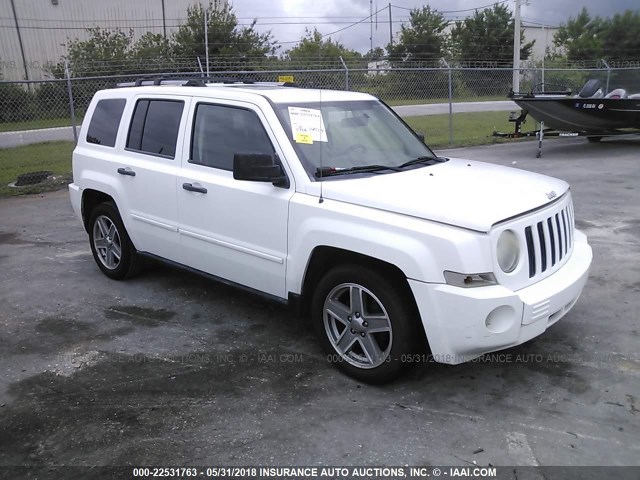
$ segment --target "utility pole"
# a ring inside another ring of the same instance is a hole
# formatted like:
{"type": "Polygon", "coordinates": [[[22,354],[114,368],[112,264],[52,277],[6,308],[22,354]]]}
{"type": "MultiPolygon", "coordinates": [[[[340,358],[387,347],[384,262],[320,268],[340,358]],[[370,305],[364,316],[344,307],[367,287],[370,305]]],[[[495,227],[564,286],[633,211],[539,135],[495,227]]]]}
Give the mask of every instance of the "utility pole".
{"type": "Polygon", "coordinates": [[[166,46],[167,39],[166,22],[165,4],[165,0],[161,0],[162,12],[163,32],[164,39],[165,45],[166,46]]]}
{"type": "Polygon", "coordinates": [[[370,0],[370,52],[374,51],[373,50],[373,0],[370,0]]]}
{"type": "Polygon", "coordinates": [[[393,44],[393,35],[392,22],[392,18],[391,3],[388,4],[389,22],[389,41],[390,45],[393,44]]]}
{"type": "Polygon", "coordinates": [[[547,50],[547,34],[545,30],[547,26],[543,25],[542,28],[544,43],[544,53],[542,57],[542,91],[544,94],[545,88],[545,58],[547,50]]]}
{"type": "Polygon", "coordinates": [[[520,92],[520,46],[521,24],[520,0],[515,0],[514,44],[513,63],[513,92],[520,92]]]}
{"type": "Polygon", "coordinates": [[[17,34],[20,49],[24,68],[25,80],[29,80],[28,69],[24,49],[21,33],[18,21],[15,7],[14,0],[11,0],[11,5],[14,18],[15,26],[17,34]]]}

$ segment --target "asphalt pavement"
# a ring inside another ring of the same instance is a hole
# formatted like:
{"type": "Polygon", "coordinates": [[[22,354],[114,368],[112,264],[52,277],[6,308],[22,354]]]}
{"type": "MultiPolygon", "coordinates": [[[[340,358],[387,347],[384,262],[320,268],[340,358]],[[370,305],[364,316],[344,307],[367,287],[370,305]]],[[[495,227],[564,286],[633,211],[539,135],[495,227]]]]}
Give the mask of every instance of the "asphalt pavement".
{"type": "Polygon", "coordinates": [[[607,140],[595,145],[576,138],[548,141],[542,159],[536,159],[534,141],[442,151],[446,155],[483,160],[560,177],[571,182],[578,228],[587,234],[595,252],[590,280],[575,308],[540,338],[501,354],[455,366],[423,362],[391,385],[373,387],[349,379],[328,364],[307,322],[280,305],[176,269],[151,264],[139,277],[123,282],[111,281],[99,272],[91,257],[87,236],[72,211],[65,191],[0,200],[0,460],[0,465],[226,465],[637,465],[640,457],[640,318],[640,177],[638,140],[607,140]]]}

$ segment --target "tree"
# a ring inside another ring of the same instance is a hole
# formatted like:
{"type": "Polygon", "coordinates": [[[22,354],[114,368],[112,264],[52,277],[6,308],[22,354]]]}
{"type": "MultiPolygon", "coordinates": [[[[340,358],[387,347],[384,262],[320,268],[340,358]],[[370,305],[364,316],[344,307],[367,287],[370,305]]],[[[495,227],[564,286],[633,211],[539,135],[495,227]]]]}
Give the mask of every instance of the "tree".
{"type": "Polygon", "coordinates": [[[563,47],[566,52],[567,59],[573,61],[584,61],[605,58],[614,60],[635,59],[640,48],[640,37],[638,33],[640,29],[640,12],[627,11],[623,14],[617,14],[612,18],[591,17],[586,8],[583,8],[576,18],[570,18],[566,24],[561,25],[558,31],[554,36],[554,43],[556,47],[563,47]]]}
{"type": "Polygon", "coordinates": [[[346,64],[353,64],[363,57],[359,52],[347,48],[338,41],[334,41],[330,38],[323,38],[322,34],[315,29],[312,31],[307,28],[304,35],[295,47],[286,52],[285,59],[296,62],[298,67],[302,64],[310,68],[335,64],[341,65],[339,58],[342,57],[346,64]]]}
{"type": "Polygon", "coordinates": [[[228,3],[218,0],[214,0],[205,8],[200,4],[196,4],[188,8],[186,21],[172,37],[173,51],[177,57],[191,59],[195,62],[197,57],[205,59],[205,31],[204,27],[205,11],[208,19],[207,24],[209,53],[209,57],[226,56],[233,56],[234,62],[245,61],[252,57],[263,57],[275,54],[277,47],[275,42],[272,38],[270,31],[265,33],[258,33],[255,29],[256,22],[255,18],[249,26],[239,27],[236,15],[228,3]]]}
{"type": "Polygon", "coordinates": [[[640,10],[633,11],[629,10],[621,14],[617,14],[607,22],[603,22],[605,25],[603,44],[603,56],[610,59],[616,59],[637,60],[640,49],[640,17],[640,10]]]}
{"type": "Polygon", "coordinates": [[[584,6],[581,11],[575,19],[570,18],[566,25],[562,24],[554,36],[554,45],[557,47],[564,47],[567,53],[568,60],[590,60],[596,58],[600,58],[602,51],[602,34],[602,23],[599,18],[593,20],[584,6]]]}
{"type": "Polygon", "coordinates": [[[361,67],[362,55],[358,52],[347,48],[338,41],[334,41],[329,38],[324,38],[314,27],[314,31],[305,28],[305,34],[296,45],[285,53],[283,63],[293,70],[311,70],[306,73],[295,73],[295,82],[302,86],[308,87],[338,89],[345,88],[348,78],[344,72],[340,56],[349,68],[361,67]],[[329,68],[334,70],[329,72],[323,72],[313,71],[324,68],[329,68]]]}
{"type": "Polygon", "coordinates": [[[84,40],[76,39],[71,40],[66,44],[67,53],[58,64],[48,66],[50,71],[55,78],[63,78],[65,74],[65,61],[68,61],[71,75],[78,77],[124,74],[149,73],[167,70],[167,62],[171,62],[172,54],[171,44],[165,40],[162,35],[148,32],[141,37],[137,42],[133,42],[133,31],[125,32],[118,29],[108,30],[97,27],[87,29],[88,38],[84,40]]]}
{"type": "Polygon", "coordinates": [[[64,61],[68,60],[73,76],[95,76],[111,74],[115,72],[123,72],[123,66],[130,58],[130,54],[133,41],[133,31],[124,32],[119,29],[111,30],[94,27],[86,30],[89,38],[85,40],[75,39],[66,43],[67,53],[59,63],[51,68],[53,75],[59,78],[64,77],[64,61]]]}
{"type": "Polygon", "coordinates": [[[379,60],[385,58],[386,54],[384,49],[380,47],[375,47],[374,49],[370,50],[363,56],[366,58],[370,60],[379,60]]]}
{"type": "Polygon", "coordinates": [[[410,11],[410,25],[406,26],[403,24],[396,43],[387,45],[387,49],[390,57],[396,59],[405,59],[408,57],[412,59],[425,59],[430,60],[439,59],[445,55],[445,51],[448,39],[448,36],[444,33],[447,26],[447,22],[442,14],[427,6],[420,9],[414,9],[410,11]]]}
{"type": "MultiPolygon", "coordinates": [[[[224,2],[216,0],[203,7],[200,3],[188,8],[186,23],[178,28],[177,32],[169,38],[157,33],[148,32],[134,42],[133,31],[125,32],[118,29],[107,30],[97,27],[87,29],[88,38],[84,40],[74,39],[67,43],[67,53],[58,64],[48,67],[52,74],[57,78],[64,78],[64,67],[65,59],[70,63],[72,76],[92,76],[180,71],[193,71],[197,69],[197,56],[204,61],[205,51],[204,18],[207,11],[208,25],[209,54],[211,58],[222,56],[232,58],[234,68],[239,62],[275,53],[276,47],[269,32],[261,34],[255,31],[256,19],[249,26],[240,28],[233,10],[224,2]]],[[[214,62],[213,71],[228,65],[214,62]]]]}
{"type": "MultiPolygon", "coordinates": [[[[452,52],[457,60],[474,62],[490,60],[502,64],[510,64],[513,59],[514,20],[511,13],[505,5],[496,4],[491,8],[487,8],[481,11],[476,10],[473,16],[467,18],[462,21],[457,21],[451,33],[452,52]]],[[[524,44],[524,35],[521,30],[521,47],[520,56],[521,60],[526,60],[530,55],[535,41],[524,44]]]]}
{"type": "Polygon", "coordinates": [[[165,39],[164,35],[150,32],[147,32],[133,45],[130,54],[137,59],[165,59],[173,57],[173,49],[170,39],[165,39]]]}

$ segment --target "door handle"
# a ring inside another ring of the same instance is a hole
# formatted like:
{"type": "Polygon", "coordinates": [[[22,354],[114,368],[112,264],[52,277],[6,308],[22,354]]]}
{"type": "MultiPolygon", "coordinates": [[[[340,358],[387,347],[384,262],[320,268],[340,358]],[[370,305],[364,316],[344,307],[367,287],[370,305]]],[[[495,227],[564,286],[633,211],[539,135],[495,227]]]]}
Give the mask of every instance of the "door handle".
{"type": "Polygon", "coordinates": [[[122,175],[131,176],[136,176],[136,173],[128,167],[124,168],[121,167],[117,169],[117,172],[122,175]]]}
{"type": "Polygon", "coordinates": [[[207,189],[203,187],[195,185],[191,183],[183,183],[182,188],[188,191],[206,194],[207,193],[207,189]]]}

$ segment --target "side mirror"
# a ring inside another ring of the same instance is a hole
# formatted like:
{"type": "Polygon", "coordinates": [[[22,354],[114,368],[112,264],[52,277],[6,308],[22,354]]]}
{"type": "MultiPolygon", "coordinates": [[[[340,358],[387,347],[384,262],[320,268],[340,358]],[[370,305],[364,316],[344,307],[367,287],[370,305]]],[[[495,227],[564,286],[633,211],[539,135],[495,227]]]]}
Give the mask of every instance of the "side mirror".
{"type": "Polygon", "coordinates": [[[233,161],[233,178],[239,180],[265,182],[271,182],[274,186],[288,188],[289,184],[288,179],[284,173],[281,165],[274,163],[274,157],[268,154],[248,153],[235,153],[233,161]]]}
{"type": "Polygon", "coordinates": [[[416,131],[416,134],[418,137],[422,142],[423,143],[425,143],[425,134],[423,133],[417,133],[416,131]]]}

